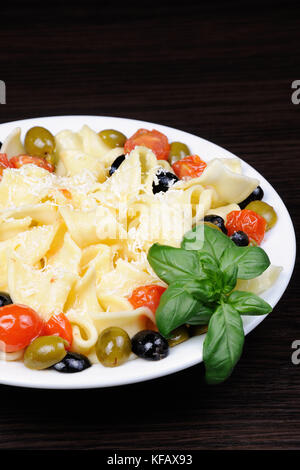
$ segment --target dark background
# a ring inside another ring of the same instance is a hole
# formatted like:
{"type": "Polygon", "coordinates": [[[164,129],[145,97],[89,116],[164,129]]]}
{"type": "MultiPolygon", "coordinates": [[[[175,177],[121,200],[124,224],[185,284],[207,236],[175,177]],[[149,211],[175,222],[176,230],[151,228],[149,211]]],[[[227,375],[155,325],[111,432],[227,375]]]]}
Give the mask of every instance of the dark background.
{"type": "MultiPolygon", "coordinates": [[[[142,7],[131,2],[118,6],[112,2],[99,2],[96,7],[83,2],[80,6],[49,3],[12,2],[1,11],[0,47],[1,67],[0,77],[7,85],[7,104],[0,106],[0,122],[39,116],[71,114],[93,114],[126,117],[152,121],[181,129],[201,136],[226,148],[247,161],[266,177],[281,195],[291,214],[296,230],[299,226],[299,201],[300,107],[291,103],[291,82],[300,78],[300,10],[295,2],[249,2],[227,1],[196,3],[185,1],[168,5],[144,2],[142,7]]],[[[294,275],[285,294],[269,318],[247,337],[243,356],[230,379],[222,385],[210,387],[203,382],[203,366],[199,365],[168,377],[120,388],[76,391],[48,391],[0,387],[0,449],[252,449],[298,449],[300,437],[300,368],[291,363],[291,341],[300,338],[298,271],[294,275]]]]}

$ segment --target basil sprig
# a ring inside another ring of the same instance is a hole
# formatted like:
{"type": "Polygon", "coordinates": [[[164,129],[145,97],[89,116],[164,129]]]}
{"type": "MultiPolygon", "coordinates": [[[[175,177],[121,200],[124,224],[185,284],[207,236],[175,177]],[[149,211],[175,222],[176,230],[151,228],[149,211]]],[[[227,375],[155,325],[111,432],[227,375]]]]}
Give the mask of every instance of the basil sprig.
{"type": "Polygon", "coordinates": [[[156,312],[156,320],[159,331],[166,337],[176,328],[184,324],[197,325],[208,325],[208,329],[203,346],[203,357],[206,369],[206,379],[208,383],[219,383],[228,378],[241,355],[244,341],[244,333],[241,315],[263,315],[272,311],[272,307],[262,299],[254,294],[248,292],[234,291],[238,279],[251,279],[260,275],[269,267],[270,261],[264,250],[259,247],[237,247],[231,239],[221,232],[204,224],[200,224],[185,235],[180,248],[176,248],[164,245],[155,244],[149,249],[148,260],[151,266],[158,276],[168,284],[168,288],[162,295],[159,306],[156,312]]]}

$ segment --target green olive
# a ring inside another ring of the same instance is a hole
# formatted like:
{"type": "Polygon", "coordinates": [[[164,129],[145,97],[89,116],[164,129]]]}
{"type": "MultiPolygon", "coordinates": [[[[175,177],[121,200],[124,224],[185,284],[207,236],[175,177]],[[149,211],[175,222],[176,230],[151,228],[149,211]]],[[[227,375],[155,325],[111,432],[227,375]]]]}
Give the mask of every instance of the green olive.
{"type": "Polygon", "coordinates": [[[198,336],[206,333],[208,329],[208,326],[206,325],[192,325],[194,326],[190,326],[189,331],[191,336],[198,336]]]}
{"type": "Polygon", "coordinates": [[[95,347],[98,360],[106,367],[114,367],[118,366],[122,364],[129,358],[131,351],[131,342],[129,337],[126,331],[121,328],[117,327],[109,327],[102,331],[99,336],[95,347]]]}
{"type": "Polygon", "coordinates": [[[65,347],[65,343],[63,339],[57,336],[41,336],[34,340],[27,348],[24,355],[24,365],[31,369],[35,369],[40,370],[48,368],[61,361],[65,357],[66,353],[65,347]]]}
{"type": "Polygon", "coordinates": [[[172,347],[185,341],[188,339],[189,339],[189,332],[187,327],[183,325],[183,326],[177,328],[171,332],[171,335],[168,341],[169,346],[172,347]]]}
{"type": "Polygon", "coordinates": [[[169,163],[172,165],[177,161],[181,160],[183,158],[188,155],[190,155],[190,150],[186,144],[179,142],[172,142],[170,145],[169,159],[169,163]]]}
{"type": "Polygon", "coordinates": [[[254,211],[265,219],[267,223],[266,230],[270,229],[276,224],[277,220],[277,215],[273,207],[266,203],[267,202],[259,201],[251,201],[245,208],[245,209],[254,211]]]}
{"type": "Polygon", "coordinates": [[[45,158],[52,154],[55,149],[55,139],[51,132],[42,127],[36,126],[28,130],[25,137],[25,145],[26,153],[32,156],[37,156],[45,158]]]}
{"type": "Polygon", "coordinates": [[[107,130],[102,130],[98,135],[102,138],[103,142],[110,148],[123,147],[127,139],[127,137],[122,133],[116,130],[110,129],[105,129],[107,130]]]}

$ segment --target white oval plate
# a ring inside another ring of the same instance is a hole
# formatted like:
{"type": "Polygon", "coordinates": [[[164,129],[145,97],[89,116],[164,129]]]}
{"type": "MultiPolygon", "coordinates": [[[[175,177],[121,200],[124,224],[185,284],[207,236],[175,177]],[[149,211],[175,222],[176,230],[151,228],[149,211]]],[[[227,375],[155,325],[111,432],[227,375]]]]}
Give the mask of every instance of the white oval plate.
{"type": "MultiPolygon", "coordinates": [[[[202,347],[204,335],[191,339],[171,349],[169,356],[163,360],[156,362],[147,361],[140,359],[132,360],[117,368],[106,368],[101,365],[94,365],[90,368],[78,374],[60,374],[53,370],[35,371],[26,368],[22,362],[12,362],[6,363],[0,360],[0,383],[10,385],[36,388],[73,389],[107,387],[133,383],[147,380],[170,374],[192,366],[202,361],[202,347]]],[[[21,120],[0,125],[0,138],[1,142],[16,127],[21,127],[23,139],[28,129],[37,125],[46,127],[54,134],[63,129],[79,130],[84,123],[96,130],[111,128],[122,131],[125,135],[130,136],[139,128],[157,129],[166,134],[170,141],[182,141],[188,145],[192,153],[199,154],[206,162],[216,157],[225,158],[231,158],[236,156],[224,149],[201,138],[176,129],[152,123],[129,119],[110,117],[79,115],[81,116],[58,116],[21,120]]],[[[283,270],[275,284],[262,297],[274,307],[282,296],[289,282],[294,267],[296,250],[295,235],[292,222],[288,212],[282,200],[274,189],[254,168],[242,161],[243,172],[248,175],[259,179],[265,193],[264,200],[275,207],[278,217],[278,222],[275,228],[267,233],[262,246],[269,256],[272,264],[282,266],[283,270]]],[[[244,328],[246,334],[256,327],[266,316],[244,317],[244,328]]]]}

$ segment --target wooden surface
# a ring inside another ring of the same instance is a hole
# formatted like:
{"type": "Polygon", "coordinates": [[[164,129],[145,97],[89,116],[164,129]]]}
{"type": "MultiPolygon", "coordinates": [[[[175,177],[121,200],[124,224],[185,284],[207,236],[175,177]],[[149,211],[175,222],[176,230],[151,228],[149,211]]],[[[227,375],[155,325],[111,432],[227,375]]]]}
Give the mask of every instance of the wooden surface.
{"type": "MultiPolygon", "coordinates": [[[[46,115],[87,114],[119,116],[147,120],[175,127],[199,135],[224,147],[243,158],[265,176],[281,195],[291,214],[296,230],[299,226],[300,107],[291,103],[291,82],[300,78],[299,58],[300,16],[295,2],[228,2],[201,3],[201,7],[185,1],[171,8],[154,6],[146,2],[143,9],[130,5],[115,9],[99,2],[99,7],[62,7],[54,2],[46,3],[42,12],[26,1],[18,7],[15,2],[1,12],[1,79],[7,83],[7,105],[0,105],[0,122],[46,115]]],[[[0,386],[0,449],[77,449],[297,449],[300,441],[300,367],[291,363],[291,341],[300,338],[299,271],[295,271],[288,289],[270,317],[248,336],[242,358],[231,378],[221,386],[209,387],[203,381],[203,366],[199,365],[168,377],[122,388],[75,391],[51,391],[22,389],[0,386]]]]}

